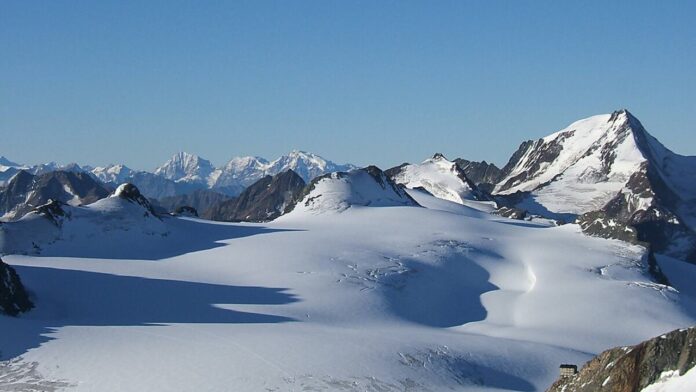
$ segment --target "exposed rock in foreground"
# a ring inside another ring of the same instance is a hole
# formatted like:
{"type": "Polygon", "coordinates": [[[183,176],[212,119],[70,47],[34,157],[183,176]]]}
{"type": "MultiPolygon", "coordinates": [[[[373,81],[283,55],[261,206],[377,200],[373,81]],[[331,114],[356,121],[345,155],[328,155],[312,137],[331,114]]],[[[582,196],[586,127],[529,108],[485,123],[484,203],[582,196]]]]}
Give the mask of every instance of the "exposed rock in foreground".
{"type": "Polygon", "coordinates": [[[11,316],[15,316],[22,312],[30,310],[34,306],[29,297],[16,271],[10,266],[6,264],[0,259],[0,312],[4,313],[11,316]]]}
{"type": "Polygon", "coordinates": [[[580,372],[573,376],[560,378],[549,388],[547,392],[593,392],[597,391],[620,392],[638,392],[660,380],[664,373],[671,372],[680,376],[684,374],[696,365],[696,328],[690,328],[675,331],[646,341],[631,347],[620,347],[605,351],[584,365],[580,372]]]}

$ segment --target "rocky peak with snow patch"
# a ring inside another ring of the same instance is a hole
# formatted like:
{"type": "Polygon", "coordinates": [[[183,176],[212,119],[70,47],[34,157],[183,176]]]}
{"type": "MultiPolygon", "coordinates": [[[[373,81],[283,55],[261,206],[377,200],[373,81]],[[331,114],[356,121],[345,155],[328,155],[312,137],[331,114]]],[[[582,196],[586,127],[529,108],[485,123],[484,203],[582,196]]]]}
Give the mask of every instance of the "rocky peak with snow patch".
{"type": "Polygon", "coordinates": [[[273,176],[266,176],[247,188],[236,198],[218,203],[204,213],[204,217],[215,220],[224,221],[245,221],[260,222],[271,221],[285,212],[288,207],[296,203],[306,184],[302,178],[292,170],[287,170],[273,176]]]}
{"type": "Polygon", "coordinates": [[[152,206],[146,197],[144,197],[136,186],[130,183],[125,183],[118,186],[114,192],[110,197],[115,198],[119,198],[139,205],[146,209],[152,216],[157,216],[152,206]]]}
{"type": "Polygon", "coordinates": [[[681,156],[670,151],[647,132],[638,119],[625,109],[610,114],[595,116],[574,123],[560,131],[538,140],[523,143],[504,168],[502,177],[495,189],[496,200],[499,204],[528,211],[533,214],[569,221],[576,219],[586,233],[603,237],[624,239],[650,244],[654,251],[689,260],[696,260],[696,157],[681,156]]]}
{"type": "Polygon", "coordinates": [[[88,204],[107,196],[109,191],[87,174],[82,172],[55,171],[42,174],[36,176],[21,170],[10,182],[6,188],[0,190],[0,212],[5,220],[11,220],[19,218],[36,207],[47,203],[52,200],[72,205],[88,204]]]}
{"type": "Polygon", "coordinates": [[[462,204],[466,200],[486,200],[487,196],[478,190],[477,186],[467,178],[464,172],[455,162],[447,160],[442,154],[438,153],[431,158],[426,160],[419,164],[404,164],[390,169],[385,172],[395,183],[411,189],[422,188],[436,197],[462,204]]]}
{"type": "Polygon", "coordinates": [[[347,172],[334,172],[314,179],[305,189],[300,197],[300,201],[294,206],[293,212],[308,212],[312,213],[341,212],[353,206],[374,207],[407,206],[419,206],[417,202],[398,185],[393,182],[382,170],[375,166],[368,167],[347,172]]]}

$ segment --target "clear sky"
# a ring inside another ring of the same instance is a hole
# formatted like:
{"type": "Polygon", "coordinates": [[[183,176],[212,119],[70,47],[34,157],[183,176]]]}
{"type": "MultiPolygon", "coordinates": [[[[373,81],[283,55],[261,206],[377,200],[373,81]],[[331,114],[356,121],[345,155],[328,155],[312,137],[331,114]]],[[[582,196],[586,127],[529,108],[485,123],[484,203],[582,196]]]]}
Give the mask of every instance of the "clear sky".
{"type": "Polygon", "coordinates": [[[63,1],[7,1],[0,2],[0,154],[25,164],[51,161],[92,164],[123,163],[138,169],[152,169],[178,150],[194,152],[220,165],[235,155],[257,155],[272,158],[296,148],[315,152],[337,162],[390,166],[406,161],[419,161],[434,153],[504,163],[522,140],[539,138],[584,117],[626,107],[662,142],[678,153],[696,155],[696,2],[686,1],[330,1],[63,1]]]}

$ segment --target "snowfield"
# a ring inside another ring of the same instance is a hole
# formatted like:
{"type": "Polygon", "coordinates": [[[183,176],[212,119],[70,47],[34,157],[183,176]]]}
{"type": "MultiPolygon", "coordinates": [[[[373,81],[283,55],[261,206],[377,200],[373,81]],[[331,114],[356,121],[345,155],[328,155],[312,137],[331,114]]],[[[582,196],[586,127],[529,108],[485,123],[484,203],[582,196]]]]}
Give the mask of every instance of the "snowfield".
{"type": "MultiPolygon", "coordinates": [[[[306,205],[268,224],[227,224],[187,218],[165,218],[150,231],[109,219],[101,223],[75,218],[63,224],[71,235],[43,245],[39,254],[5,256],[34,296],[37,308],[18,318],[0,317],[1,391],[33,387],[40,390],[104,391],[446,391],[450,390],[543,391],[557,378],[559,363],[582,363],[608,347],[633,344],[674,329],[696,324],[696,306],[689,290],[655,284],[648,274],[642,248],[617,241],[586,237],[575,224],[557,227],[490,216],[490,204],[468,201],[466,206],[435,198],[423,192],[408,191],[421,206],[343,206],[339,200],[327,199],[341,207],[318,212],[306,205]]],[[[665,269],[694,276],[696,266],[683,264],[665,269]]],[[[95,208],[107,214],[116,202],[108,200],[95,208]]]]}

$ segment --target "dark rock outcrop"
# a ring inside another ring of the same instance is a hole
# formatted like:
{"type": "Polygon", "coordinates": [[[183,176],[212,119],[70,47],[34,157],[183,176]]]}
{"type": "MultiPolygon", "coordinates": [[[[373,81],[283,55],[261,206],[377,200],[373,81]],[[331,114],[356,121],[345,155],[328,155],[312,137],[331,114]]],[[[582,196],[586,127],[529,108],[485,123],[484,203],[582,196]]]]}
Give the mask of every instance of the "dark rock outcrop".
{"type": "Polygon", "coordinates": [[[637,119],[626,112],[628,117],[626,132],[632,134],[641,152],[647,159],[629,179],[624,188],[599,210],[586,213],[578,217],[577,222],[587,234],[608,238],[614,238],[636,243],[640,242],[649,245],[653,251],[696,263],[696,232],[694,227],[689,227],[681,216],[684,211],[694,207],[695,200],[686,198],[673,190],[663,172],[664,161],[655,156],[648,141],[649,136],[637,119]]]}
{"type": "Polygon", "coordinates": [[[49,172],[35,176],[25,171],[20,171],[0,193],[0,214],[8,214],[10,219],[18,219],[38,206],[54,201],[77,204],[89,204],[109,195],[109,191],[102,185],[87,174],[82,172],[60,171],[49,172]]]}
{"type": "Polygon", "coordinates": [[[66,204],[62,202],[55,200],[49,200],[49,202],[43,205],[37,207],[32,211],[44,217],[53,223],[56,227],[61,227],[65,218],[69,219],[70,215],[65,209],[66,204]]]}
{"type": "Polygon", "coordinates": [[[220,202],[203,213],[203,218],[221,221],[243,221],[260,222],[273,220],[285,212],[287,207],[296,203],[305,187],[305,181],[291,169],[273,176],[267,176],[248,187],[236,198],[220,202]]]}
{"type": "Polygon", "coordinates": [[[527,216],[527,211],[518,208],[502,206],[496,209],[493,214],[508,218],[519,220],[524,220],[527,216]]]}
{"type": "Polygon", "coordinates": [[[696,365],[696,328],[689,328],[675,331],[643,342],[637,345],[629,347],[620,347],[608,350],[600,354],[585,364],[578,374],[568,377],[562,377],[551,386],[547,392],[594,392],[598,391],[617,392],[638,392],[657,381],[664,372],[675,371],[681,376],[696,365]]]}
{"type": "Polygon", "coordinates": [[[113,197],[118,197],[128,201],[132,203],[138,204],[146,209],[146,214],[149,214],[155,217],[158,217],[158,215],[149,201],[146,197],[141,194],[138,188],[134,185],[130,183],[125,183],[120,185],[114,192],[113,197]]]}
{"type": "Polygon", "coordinates": [[[188,206],[203,212],[208,210],[214,206],[221,203],[232,199],[232,197],[210,190],[197,190],[189,194],[173,196],[160,199],[153,203],[162,208],[168,212],[176,212],[177,209],[184,206],[188,206]]]}
{"type": "Polygon", "coordinates": [[[194,207],[188,206],[179,206],[181,207],[177,207],[173,213],[176,216],[194,217],[198,217],[198,213],[196,209],[194,207]]]}
{"type": "Polygon", "coordinates": [[[469,179],[478,187],[486,192],[490,192],[501,177],[502,170],[492,163],[488,163],[484,161],[479,162],[466,160],[466,159],[459,158],[454,161],[457,165],[464,173],[468,179],[469,179]]]}
{"type": "Polygon", "coordinates": [[[14,268],[6,264],[0,258],[0,311],[5,314],[12,316],[17,316],[20,312],[25,312],[33,308],[33,304],[30,299],[27,292],[14,268]]]}

